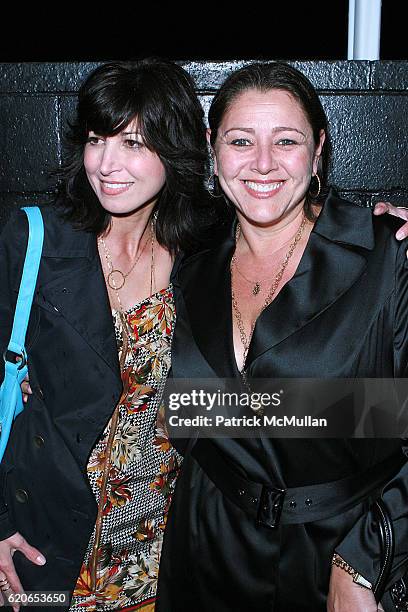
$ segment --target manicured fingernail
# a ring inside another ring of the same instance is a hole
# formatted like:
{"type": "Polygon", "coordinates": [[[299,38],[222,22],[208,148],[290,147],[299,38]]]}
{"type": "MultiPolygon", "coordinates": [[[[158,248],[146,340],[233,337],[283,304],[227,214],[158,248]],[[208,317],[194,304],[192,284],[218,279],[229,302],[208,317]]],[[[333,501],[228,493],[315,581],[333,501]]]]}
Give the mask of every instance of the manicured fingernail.
{"type": "Polygon", "coordinates": [[[36,559],[37,561],[40,565],[44,565],[46,562],[46,560],[44,556],[40,555],[38,555],[36,559]]]}
{"type": "Polygon", "coordinates": [[[404,231],[403,233],[400,229],[396,234],[396,239],[399,240],[403,239],[404,237],[404,231]]]}

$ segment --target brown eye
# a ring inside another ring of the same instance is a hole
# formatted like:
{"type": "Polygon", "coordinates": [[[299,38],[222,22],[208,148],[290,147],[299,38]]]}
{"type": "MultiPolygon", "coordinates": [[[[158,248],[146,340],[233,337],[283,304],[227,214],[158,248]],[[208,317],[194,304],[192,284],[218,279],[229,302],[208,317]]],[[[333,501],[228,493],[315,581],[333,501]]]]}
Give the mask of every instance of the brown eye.
{"type": "Polygon", "coordinates": [[[296,143],[294,140],[288,139],[285,138],[278,141],[278,144],[282,146],[286,146],[295,145],[296,143]]]}
{"type": "Polygon", "coordinates": [[[248,146],[252,144],[248,139],[242,138],[238,138],[240,139],[235,139],[229,143],[235,146],[242,147],[248,146]]]}
{"type": "Polygon", "coordinates": [[[140,141],[132,139],[125,139],[124,142],[125,146],[132,149],[139,149],[143,147],[144,147],[144,143],[140,141]]]}
{"type": "Polygon", "coordinates": [[[92,145],[95,145],[103,141],[102,140],[102,139],[96,136],[88,136],[86,143],[88,143],[92,145]]]}

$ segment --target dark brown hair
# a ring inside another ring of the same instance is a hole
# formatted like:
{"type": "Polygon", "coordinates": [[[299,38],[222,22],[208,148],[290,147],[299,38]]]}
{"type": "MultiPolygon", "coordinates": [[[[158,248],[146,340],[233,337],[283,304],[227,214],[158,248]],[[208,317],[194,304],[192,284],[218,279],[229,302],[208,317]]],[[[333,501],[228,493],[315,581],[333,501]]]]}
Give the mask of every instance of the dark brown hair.
{"type": "Polygon", "coordinates": [[[157,153],[165,168],[166,181],[156,204],[157,217],[156,230],[158,241],[171,252],[192,247],[200,238],[201,221],[208,215],[204,186],[205,182],[207,155],[202,107],[195,93],[193,80],[180,66],[164,60],[151,58],[138,61],[114,62],[101,65],[88,76],[79,91],[76,118],[71,124],[67,136],[68,158],[60,173],[61,185],[58,201],[63,205],[63,215],[77,227],[100,234],[108,225],[111,217],[100,204],[86,177],[83,161],[84,148],[90,130],[101,136],[113,136],[120,132],[132,121],[137,118],[140,131],[147,147],[157,153]]]}

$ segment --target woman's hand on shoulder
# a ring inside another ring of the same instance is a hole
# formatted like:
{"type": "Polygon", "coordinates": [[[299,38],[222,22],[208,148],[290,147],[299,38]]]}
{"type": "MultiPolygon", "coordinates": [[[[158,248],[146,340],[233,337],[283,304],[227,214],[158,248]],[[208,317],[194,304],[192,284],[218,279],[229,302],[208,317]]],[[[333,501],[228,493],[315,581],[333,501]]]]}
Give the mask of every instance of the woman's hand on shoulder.
{"type": "Polygon", "coordinates": [[[381,605],[377,605],[372,590],[361,586],[353,582],[353,577],[343,569],[336,566],[332,566],[327,604],[327,612],[375,612],[379,611],[384,612],[381,605]]]}
{"type": "Polygon", "coordinates": [[[374,215],[379,216],[385,214],[389,214],[397,217],[401,219],[406,221],[406,223],[400,227],[396,233],[396,237],[398,240],[402,240],[408,237],[408,207],[397,207],[393,205],[389,202],[378,202],[375,206],[373,211],[374,215]]]}
{"type": "MultiPolygon", "coordinates": [[[[23,593],[24,591],[18,576],[16,572],[12,557],[15,551],[20,551],[28,560],[37,565],[44,565],[46,560],[39,550],[29,545],[20,533],[17,532],[10,537],[0,541],[0,586],[0,606],[4,605],[3,600],[9,595],[13,593],[23,593]],[[9,588],[3,588],[8,586],[9,584],[9,588]]],[[[19,611],[20,605],[14,605],[12,610],[19,611]]]]}

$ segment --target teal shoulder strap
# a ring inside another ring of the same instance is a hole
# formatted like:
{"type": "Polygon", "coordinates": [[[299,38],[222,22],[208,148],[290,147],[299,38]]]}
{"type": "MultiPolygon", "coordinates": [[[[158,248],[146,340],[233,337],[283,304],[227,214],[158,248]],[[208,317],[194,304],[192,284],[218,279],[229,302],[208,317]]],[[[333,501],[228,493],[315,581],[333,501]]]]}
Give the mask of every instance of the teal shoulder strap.
{"type": "Polygon", "coordinates": [[[25,360],[26,358],[24,344],[37,278],[41,257],[44,235],[44,229],[42,216],[39,207],[22,207],[28,218],[29,232],[27,250],[15,312],[14,320],[8,350],[17,354],[21,354],[25,360]]]}

